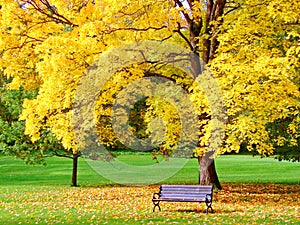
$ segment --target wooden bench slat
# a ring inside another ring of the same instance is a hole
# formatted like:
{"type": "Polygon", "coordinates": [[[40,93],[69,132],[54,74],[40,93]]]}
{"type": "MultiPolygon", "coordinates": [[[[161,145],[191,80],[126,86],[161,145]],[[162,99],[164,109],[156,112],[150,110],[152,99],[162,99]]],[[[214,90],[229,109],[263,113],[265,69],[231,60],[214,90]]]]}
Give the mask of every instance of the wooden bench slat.
{"type": "Polygon", "coordinates": [[[162,194],[161,193],[160,198],[173,198],[171,197],[175,198],[179,197],[177,198],[192,198],[190,197],[199,198],[204,198],[208,195],[203,195],[187,194],[184,195],[180,194],[162,194]]]}
{"type": "Polygon", "coordinates": [[[205,198],[161,198],[160,201],[164,201],[175,202],[205,202],[205,198]]]}
{"type": "Polygon", "coordinates": [[[192,185],[178,184],[162,184],[161,187],[168,187],[166,186],[173,187],[184,187],[188,188],[197,187],[205,188],[206,187],[210,188],[213,186],[211,185],[200,185],[196,184],[192,185]]]}
{"type": "Polygon", "coordinates": [[[211,190],[212,188],[212,186],[201,186],[193,185],[189,186],[185,185],[161,185],[161,188],[164,189],[168,188],[173,189],[179,188],[180,189],[196,189],[207,190],[211,190]]]}
{"type": "Polygon", "coordinates": [[[207,196],[205,195],[209,194],[211,193],[205,193],[189,192],[160,192],[160,195],[184,195],[182,196],[187,195],[203,196],[207,196]]]}
{"type": "Polygon", "coordinates": [[[211,193],[211,190],[207,191],[197,190],[199,191],[195,190],[177,190],[179,189],[173,190],[170,189],[166,190],[161,190],[160,192],[162,193],[167,192],[165,193],[170,192],[174,192],[189,193],[211,193]]]}
{"type": "Polygon", "coordinates": [[[193,187],[198,188],[209,188],[209,189],[213,186],[209,185],[183,185],[179,184],[175,185],[167,185],[165,184],[160,186],[163,188],[164,187],[170,187],[177,188],[175,187],[190,188],[195,188],[193,187]]]}
{"type": "Polygon", "coordinates": [[[191,190],[193,191],[185,190],[161,190],[160,193],[192,193],[203,194],[212,193],[209,191],[199,191],[191,190]]]}

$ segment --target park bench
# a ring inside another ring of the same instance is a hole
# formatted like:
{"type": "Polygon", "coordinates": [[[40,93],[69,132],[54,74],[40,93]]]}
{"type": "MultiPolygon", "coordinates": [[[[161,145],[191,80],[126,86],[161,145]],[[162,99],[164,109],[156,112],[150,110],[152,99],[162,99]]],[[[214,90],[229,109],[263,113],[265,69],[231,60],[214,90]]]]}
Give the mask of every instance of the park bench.
{"type": "Polygon", "coordinates": [[[154,193],[152,199],[153,205],[154,203],[153,211],[154,213],[157,206],[160,212],[161,210],[159,203],[162,201],[173,202],[205,202],[207,207],[206,212],[207,215],[210,208],[212,213],[214,212],[212,208],[213,186],[188,185],[161,185],[158,193],[154,193]]]}

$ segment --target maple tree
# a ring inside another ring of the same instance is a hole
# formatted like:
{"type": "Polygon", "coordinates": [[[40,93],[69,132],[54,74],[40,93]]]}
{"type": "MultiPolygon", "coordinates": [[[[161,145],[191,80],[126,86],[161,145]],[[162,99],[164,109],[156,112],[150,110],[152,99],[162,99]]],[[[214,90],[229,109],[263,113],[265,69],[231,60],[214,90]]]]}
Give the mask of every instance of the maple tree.
{"type": "MultiPolygon", "coordinates": [[[[199,56],[211,70],[223,88],[228,115],[224,148],[216,153],[239,151],[241,144],[247,143],[249,150],[254,150],[263,155],[271,154],[274,150],[273,141],[279,145],[289,144],[296,145],[299,134],[299,118],[298,114],[299,82],[299,21],[297,16],[298,2],[274,0],[261,2],[256,0],[227,1],[223,0],[195,1],[162,1],[156,0],[132,1],[45,0],[0,1],[1,28],[0,49],[0,64],[6,76],[13,76],[13,81],[9,84],[10,88],[40,89],[36,98],[24,101],[22,114],[20,119],[25,120],[26,126],[25,134],[30,135],[33,142],[39,140],[43,129],[47,128],[51,130],[66,150],[72,152],[76,160],[80,153],[73,130],[72,115],[72,104],[76,88],[87,68],[106,51],[123,44],[134,41],[149,40],[168,41],[183,45],[199,56]],[[266,125],[285,118],[293,118],[285,131],[290,137],[278,136],[271,141],[266,125]]],[[[210,136],[210,111],[207,103],[203,102],[203,94],[187,79],[178,78],[174,80],[186,87],[197,107],[199,118],[199,142],[195,154],[199,158],[200,172],[199,183],[214,183],[220,188],[213,160],[208,159],[213,152],[206,153],[210,136]]],[[[109,105],[114,101],[114,95],[130,82],[147,75],[150,66],[134,66],[121,70],[107,84],[106,89],[102,91],[97,104],[97,112],[100,140],[105,139],[107,145],[112,145],[115,141],[107,115],[111,112],[109,105]]],[[[162,147],[167,150],[176,142],[178,134],[176,116],[171,106],[148,98],[148,104],[154,106],[145,115],[145,121],[149,121],[153,115],[161,113],[162,106],[168,107],[163,116],[167,122],[174,118],[175,123],[167,123],[169,127],[168,140],[162,147]]],[[[199,59],[192,61],[193,78],[197,79],[202,73],[199,59]]],[[[162,75],[172,79],[164,70],[150,71],[156,76],[162,75]]]]}

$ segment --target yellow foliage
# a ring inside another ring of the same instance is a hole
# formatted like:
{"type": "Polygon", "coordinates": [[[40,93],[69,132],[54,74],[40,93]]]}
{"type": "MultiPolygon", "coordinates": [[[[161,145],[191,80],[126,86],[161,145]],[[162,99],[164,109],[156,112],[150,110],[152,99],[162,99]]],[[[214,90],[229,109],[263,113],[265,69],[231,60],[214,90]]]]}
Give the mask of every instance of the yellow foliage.
{"type": "MultiPolygon", "coordinates": [[[[266,127],[267,123],[297,115],[299,110],[299,77],[299,53],[297,49],[299,48],[299,33],[300,29],[298,12],[300,7],[300,2],[275,0],[263,1],[249,0],[237,10],[233,11],[224,17],[223,33],[219,35],[219,39],[220,43],[217,56],[211,63],[211,69],[218,75],[224,94],[230,126],[228,127],[226,143],[227,151],[238,150],[240,144],[244,142],[248,144],[248,149],[252,150],[254,146],[260,154],[272,153],[273,149],[266,127]]],[[[297,126],[290,124],[289,129],[297,134],[297,126]]],[[[277,145],[284,145],[283,137],[277,140],[277,145]]]]}
{"type": "MultiPolygon", "coordinates": [[[[241,144],[247,142],[249,151],[254,148],[261,154],[270,154],[273,150],[266,127],[267,123],[292,116],[299,117],[299,54],[300,50],[299,41],[299,1],[268,0],[263,2],[258,0],[244,0],[235,10],[231,11],[231,6],[237,6],[233,3],[228,3],[224,16],[208,24],[205,11],[206,1],[194,1],[191,7],[175,6],[174,1],[153,0],[141,1],[127,1],[105,0],[101,1],[75,0],[28,1],[0,0],[0,65],[6,76],[12,76],[13,80],[9,87],[17,89],[22,86],[28,89],[40,89],[36,99],[25,101],[21,119],[26,121],[26,134],[30,135],[33,141],[39,139],[39,129],[44,128],[51,129],[67,149],[78,150],[72,127],[72,106],[77,86],[89,67],[105,52],[127,43],[151,40],[167,41],[190,47],[196,44],[197,53],[201,55],[204,49],[201,40],[211,39],[212,33],[207,29],[213,27],[213,35],[218,35],[219,46],[217,55],[210,62],[209,67],[215,76],[205,82],[195,81],[186,74],[173,68],[165,67],[155,70],[149,65],[133,65],[117,72],[105,85],[98,97],[94,114],[100,139],[106,141],[107,145],[113,145],[116,140],[111,124],[102,122],[111,116],[112,110],[110,106],[114,103],[115,97],[125,86],[144,76],[149,71],[172,80],[185,89],[200,119],[195,126],[199,126],[199,144],[194,153],[201,156],[209,146],[216,149],[211,140],[216,134],[216,128],[223,125],[216,115],[223,113],[221,109],[214,109],[215,105],[220,104],[220,99],[208,95],[217,96],[221,93],[208,93],[213,84],[209,81],[217,79],[221,88],[228,117],[226,125],[226,138],[223,149],[218,150],[218,154],[234,151],[238,152],[241,144]],[[188,33],[192,30],[186,15],[195,21],[201,21],[201,29],[197,37],[193,37],[188,33]],[[220,31],[216,34],[214,29],[220,25],[220,31]]],[[[149,99],[145,120],[149,125],[149,132],[155,133],[155,123],[151,124],[151,119],[159,115],[166,125],[166,130],[163,148],[168,151],[175,148],[180,135],[180,117],[171,104],[156,98],[149,99]]],[[[296,138],[299,123],[295,122],[289,126],[289,130],[296,138]]]]}

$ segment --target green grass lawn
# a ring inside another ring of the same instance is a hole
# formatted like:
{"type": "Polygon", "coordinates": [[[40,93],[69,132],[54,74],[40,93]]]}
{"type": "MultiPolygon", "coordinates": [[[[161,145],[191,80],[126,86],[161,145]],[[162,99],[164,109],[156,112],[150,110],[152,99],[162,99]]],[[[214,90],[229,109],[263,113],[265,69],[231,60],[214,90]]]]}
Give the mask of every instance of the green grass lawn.
{"type": "Polygon", "coordinates": [[[216,165],[217,169],[221,182],[229,182],[252,183],[281,183],[300,184],[300,163],[296,163],[285,161],[280,162],[272,158],[267,158],[253,157],[250,155],[225,155],[216,160],[216,165]]]}
{"type": "MultiPolygon", "coordinates": [[[[271,158],[265,158],[253,157],[249,155],[225,155],[216,159],[216,166],[220,181],[227,183],[233,182],[248,183],[282,183],[299,184],[300,180],[300,163],[285,162],[287,161],[279,162],[271,158]]],[[[23,160],[17,160],[3,155],[0,159],[0,185],[25,185],[30,184],[34,185],[38,184],[51,185],[66,185],[70,184],[72,168],[72,160],[63,158],[51,158],[47,159],[47,166],[37,165],[33,166],[24,164],[23,160]]],[[[112,184],[112,182],[104,178],[92,169],[84,159],[80,159],[78,171],[78,183],[83,186],[100,185],[112,184]]],[[[198,179],[198,167],[196,159],[191,159],[175,175],[160,183],[197,183],[198,179]]],[[[139,166],[153,164],[154,162],[149,155],[145,154],[133,155],[125,154],[118,156],[119,160],[128,164],[139,166]]]]}
{"type": "MultiPolygon", "coordinates": [[[[162,204],[162,212],[152,213],[152,204],[151,199],[152,193],[158,191],[158,185],[129,186],[115,185],[94,171],[84,159],[79,159],[78,180],[80,187],[70,187],[72,160],[60,158],[47,158],[47,166],[38,165],[34,166],[25,165],[23,161],[0,155],[0,224],[251,224],[299,224],[300,218],[299,214],[300,208],[300,163],[279,162],[271,158],[262,158],[245,155],[224,155],[216,160],[216,166],[220,181],[223,185],[223,190],[215,193],[213,206],[217,213],[207,215],[203,213],[205,209],[204,204],[192,203],[170,203],[162,204]]],[[[198,174],[197,159],[191,159],[175,175],[160,183],[177,183],[196,184],[198,174]]],[[[150,155],[144,154],[135,155],[123,154],[117,158],[122,162],[137,166],[153,164],[150,155]]]]}

